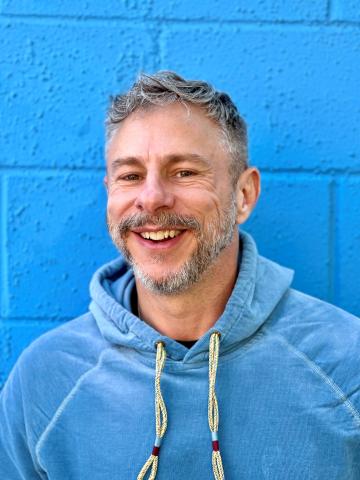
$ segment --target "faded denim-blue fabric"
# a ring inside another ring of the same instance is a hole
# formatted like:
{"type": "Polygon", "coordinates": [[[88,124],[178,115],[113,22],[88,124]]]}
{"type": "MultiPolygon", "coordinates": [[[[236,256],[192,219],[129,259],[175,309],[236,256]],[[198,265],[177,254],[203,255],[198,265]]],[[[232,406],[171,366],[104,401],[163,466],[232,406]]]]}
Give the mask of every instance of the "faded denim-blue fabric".
{"type": "Polygon", "coordinates": [[[151,452],[155,437],[154,393],[155,345],[159,340],[164,341],[167,358],[161,381],[162,390],[168,413],[168,426],[160,451],[157,480],[213,479],[211,463],[211,436],[208,424],[208,349],[211,332],[221,332],[220,353],[216,387],[220,413],[219,440],[226,480],[258,479],[285,480],[360,480],[360,360],[360,320],[331,305],[291,289],[292,272],[258,255],[254,241],[249,235],[241,233],[242,252],[237,282],[222,315],[214,326],[189,349],[174,340],[163,336],[131,313],[130,298],[135,285],[132,271],[121,258],[104,266],[95,273],[90,287],[92,299],[90,312],[42,336],[24,351],[11,373],[0,397],[0,479],[5,480],[116,480],[134,480],[151,452]]]}

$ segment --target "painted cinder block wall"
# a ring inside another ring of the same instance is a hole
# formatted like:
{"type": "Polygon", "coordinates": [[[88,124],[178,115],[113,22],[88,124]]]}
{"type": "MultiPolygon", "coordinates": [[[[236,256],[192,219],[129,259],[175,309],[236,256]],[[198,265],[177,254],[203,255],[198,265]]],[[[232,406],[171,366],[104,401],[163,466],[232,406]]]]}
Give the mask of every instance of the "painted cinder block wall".
{"type": "Polygon", "coordinates": [[[360,4],[354,0],[247,0],[194,2],[190,0],[104,0],[48,2],[44,0],[1,0],[0,5],[0,143],[0,263],[1,267],[0,324],[0,385],[4,381],[21,351],[40,334],[86,311],[89,300],[88,285],[93,270],[117,254],[107,237],[105,222],[106,197],[102,182],[104,173],[103,150],[103,118],[109,95],[127,88],[138,72],[172,68],[189,78],[203,78],[231,94],[249,125],[251,162],[263,172],[263,192],[256,211],[246,227],[256,238],[260,253],[296,270],[295,287],[360,315],[359,274],[360,266],[360,4]]]}

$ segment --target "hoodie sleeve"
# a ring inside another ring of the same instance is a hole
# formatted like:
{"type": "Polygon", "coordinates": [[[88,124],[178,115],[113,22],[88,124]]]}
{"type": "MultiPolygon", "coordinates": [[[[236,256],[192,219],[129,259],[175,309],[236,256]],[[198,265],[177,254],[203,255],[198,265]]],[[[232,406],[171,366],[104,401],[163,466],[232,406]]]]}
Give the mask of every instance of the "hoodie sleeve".
{"type": "Polygon", "coordinates": [[[34,480],[47,479],[47,477],[35,460],[35,452],[31,445],[31,433],[27,424],[24,407],[32,399],[24,398],[21,377],[21,366],[18,362],[12,371],[3,389],[0,393],[0,479],[23,480],[34,480]]]}

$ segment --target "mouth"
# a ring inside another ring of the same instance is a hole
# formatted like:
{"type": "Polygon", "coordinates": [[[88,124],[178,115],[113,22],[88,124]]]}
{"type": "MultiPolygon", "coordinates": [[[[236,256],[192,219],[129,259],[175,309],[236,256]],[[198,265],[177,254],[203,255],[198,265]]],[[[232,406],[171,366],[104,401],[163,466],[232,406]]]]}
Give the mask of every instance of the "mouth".
{"type": "Polygon", "coordinates": [[[142,238],[154,241],[161,241],[165,240],[169,238],[174,238],[181,234],[184,231],[178,230],[160,230],[158,231],[148,231],[140,232],[140,234],[142,238]]]}
{"type": "Polygon", "coordinates": [[[188,230],[184,229],[161,229],[155,230],[144,227],[140,228],[142,229],[133,229],[132,232],[135,233],[139,241],[144,245],[152,247],[169,247],[176,244],[185,233],[188,230]]]}

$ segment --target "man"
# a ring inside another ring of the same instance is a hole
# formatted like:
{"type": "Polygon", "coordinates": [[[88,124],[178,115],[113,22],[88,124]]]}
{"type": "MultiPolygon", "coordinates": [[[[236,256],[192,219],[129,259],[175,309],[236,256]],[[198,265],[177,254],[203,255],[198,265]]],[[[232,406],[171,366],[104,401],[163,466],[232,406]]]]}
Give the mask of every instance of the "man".
{"type": "Polygon", "coordinates": [[[108,223],[111,237],[124,256],[96,271],[90,287],[92,299],[89,313],[41,337],[22,354],[0,397],[0,478],[15,480],[24,479],[198,479],[347,480],[360,478],[360,377],[359,372],[360,328],[358,319],[335,307],[291,289],[292,272],[258,255],[253,239],[237,229],[249,217],[261,190],[258,170],[247,164],[246,127],[230,98],[204,82],[188,81],[169,71],[149,76],[143,74],[128,92],[113,99],[107,119],[107,159],[108,223]]]}

